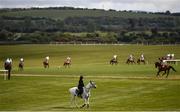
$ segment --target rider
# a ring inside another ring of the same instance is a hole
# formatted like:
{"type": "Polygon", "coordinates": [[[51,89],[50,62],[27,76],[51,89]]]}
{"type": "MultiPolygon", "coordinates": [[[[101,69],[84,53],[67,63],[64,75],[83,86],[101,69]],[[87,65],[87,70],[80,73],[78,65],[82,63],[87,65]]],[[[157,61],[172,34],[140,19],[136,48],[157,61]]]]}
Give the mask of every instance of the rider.
{"type": "Polygon", "coordinates": [[[113,61],[117,61],[117,55],[113,55],[113,61]]]}
{"type": "Polygon", "coordinates": [[[45,62],[48,63],[49,61],[49,56],[46,56],[45,58],[45,62]]]}
{"type": "Polygon", "coordinates": [[[24,63],[24,59],[22,58],[20,58],[19,65],[22,65],[22,67],[24,63]]]}
{"type": "Polygon", "coordinates": [[[20,63],[23,63],[24,61],[24,59],[22,58],[20,58],[20,63]]]}
{"type": "Polygon", "coordinates": [[[130,54],[128,59],[131,61],[135,60],[134,59],[133,55],[131,54],[130,54]]]}
{"type": "Polygon", "coordinates": [[[71,59],[69,55],[66,59],[67,64],[68,63],[71,63],[71,59]]]}
{"type": "Polygon", "coordinates": [[[84,84],[83,80],[83,76],[80,76],[79,82],[78,85],[79,93],[78,91],[78,96],[81,97],[82,97],[81,94],[82,96],[84,84]]]}
{"type": "Polygon", "coordinates": [[[145,57],[144,59],[144,54],[141,54],[140,59],[140,61],[144,61],[145,57]]]}
{"type": "Polygon", "coordinates": [[[160,58],[159,59],[160,63],[163,69],[167,64],[167,63],[164,59],[164,57],[160,58]]]}

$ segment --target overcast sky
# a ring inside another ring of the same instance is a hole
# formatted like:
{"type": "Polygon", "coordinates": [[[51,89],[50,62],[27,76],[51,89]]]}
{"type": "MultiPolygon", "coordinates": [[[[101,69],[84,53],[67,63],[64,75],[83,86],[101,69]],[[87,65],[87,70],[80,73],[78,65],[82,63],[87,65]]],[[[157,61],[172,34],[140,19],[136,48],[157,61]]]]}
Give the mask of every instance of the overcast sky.
{"type": "Polygon", "coordinates": [[[162,12],[166,12],[164,11],[169,10],[172,12],[180,12],[180,0],[0,0],[0,8],[21,8],[40,7],[56,7],[67,6],[84,8],[88,8],[105,9],[126,10],[139,10],[143,11],[162,12]]]}

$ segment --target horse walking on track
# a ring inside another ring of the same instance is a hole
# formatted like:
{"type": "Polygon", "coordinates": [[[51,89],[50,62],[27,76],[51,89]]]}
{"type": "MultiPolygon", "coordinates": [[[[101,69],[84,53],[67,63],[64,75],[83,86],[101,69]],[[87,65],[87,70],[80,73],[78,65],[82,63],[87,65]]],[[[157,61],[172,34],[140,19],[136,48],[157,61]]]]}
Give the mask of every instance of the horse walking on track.
{"type": "Polygon", "coordinates": [[[113,64],[117,65],[118,63],[118,61],[113,59],[111,59],[110,62],[111,65],[115,65],[113,64]]]}
{"type": "Polygon", "coordinates": [[[23,70],[24,66],[24,59],[22,58],[20,58],[19,65],[18,64],[19,70],[23,70]]]}
{"type": "Polygon", "coordinates": [[[43,61],[43,64],[44,68],[49,68],[49,62],[45,61],[43,61]]]}
{"type": "Polygon", "coordinates": [[[127,59],[126,64],[135,64],[135,61],[133,60],[127,59]]]}
{"type": "Polygon", "coordinates": [[[142,61],[143,64],[146,64],[145,60],[138,59],[137,62],[139,65],[142,61]]]}
{"type": "Polygon", "coordinates": [[[23,62],[19,62],[19,70],[23,70],[24,68],[24,63],[23,62]]]}
{"type": "Polygon", "coordinates": [[[67,67],[70,68],[71,62],[66,61],[65,60],[63,65],[66,69],[67,67]]]}
{"type": "MultiPolygon", "coordinates": [[[[82,96],[81,94],[83,101],[84,99],[84,104],[80,107],[82,108],[86,106],[86,104],[88,109],[89,107],[89,103],[90,95],[90,91],[92,88],[96,88],[96,86],[95,82],[91,81],[83,88],[83,91],[82,96]]],[[[69,89],[69,91],[72,97],[71,98],[71,105],[74,106],[74,104],[77,108],[78,107],[76,102],[76,98],[78,95],[78,87],[73,87],[69,89]]]]}
{"type": "Polygon", "coordinates": [[[69,55],[64,62],[63,66],[66,68],[67,66],[69,68],[71,64],[71,57],[69,55]]]}
{"type": "Polygon", "coordinates": [[[164,66],[159,62],[155,62],[155,67],[159,69],[158,70],[156,77],[157,75],[157,77],[161,75],[158,73],[162,72],[160,71],[164,71],[164,73],[162,75],[163,77],[166,73],[167,74],[166,77],[167,78],[169,74],[170,70],[171,69],[176,72],[176,71],[172,66],[168,65],[164,65],[164,66]]]}

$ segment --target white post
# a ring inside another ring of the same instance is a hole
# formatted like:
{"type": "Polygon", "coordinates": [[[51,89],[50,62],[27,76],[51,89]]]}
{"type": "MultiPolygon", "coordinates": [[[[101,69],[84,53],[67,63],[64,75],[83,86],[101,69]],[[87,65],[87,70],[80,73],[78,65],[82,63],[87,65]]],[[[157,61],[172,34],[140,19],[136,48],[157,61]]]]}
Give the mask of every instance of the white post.
{"type": "Polygon", "coordinates": [[[8,79],[7,78],[7,74],[8,70],[0,70],[0,72],[3,72],[4,74],[4,80],[8,79]]]}

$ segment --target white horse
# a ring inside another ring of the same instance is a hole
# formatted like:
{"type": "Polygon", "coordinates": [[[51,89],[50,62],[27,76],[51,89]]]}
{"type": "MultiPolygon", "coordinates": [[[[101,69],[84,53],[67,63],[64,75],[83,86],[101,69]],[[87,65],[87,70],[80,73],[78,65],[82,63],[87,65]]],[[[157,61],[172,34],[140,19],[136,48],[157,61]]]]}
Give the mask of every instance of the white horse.
{"type": "MultiPolygon", "coordinates": [[[[84,104],[80,107],[82,108],[87,105],[87,108],[89,108],[89,104],[90,92],[91,88],[96,88],[96,86],[95,82],[90,81],[83,89],[82,97],[84,101],[84,104]]],[[[76,102],[76,98],[78,95],[78,91],[77,93],[78,89],[77,87],[73,87],[69,89],[69,93],[70,92],[72,96],[71,101],[71,105],[74,104],[72,105],[76,105],[76,107],[78,107],[76,102]]]]}

